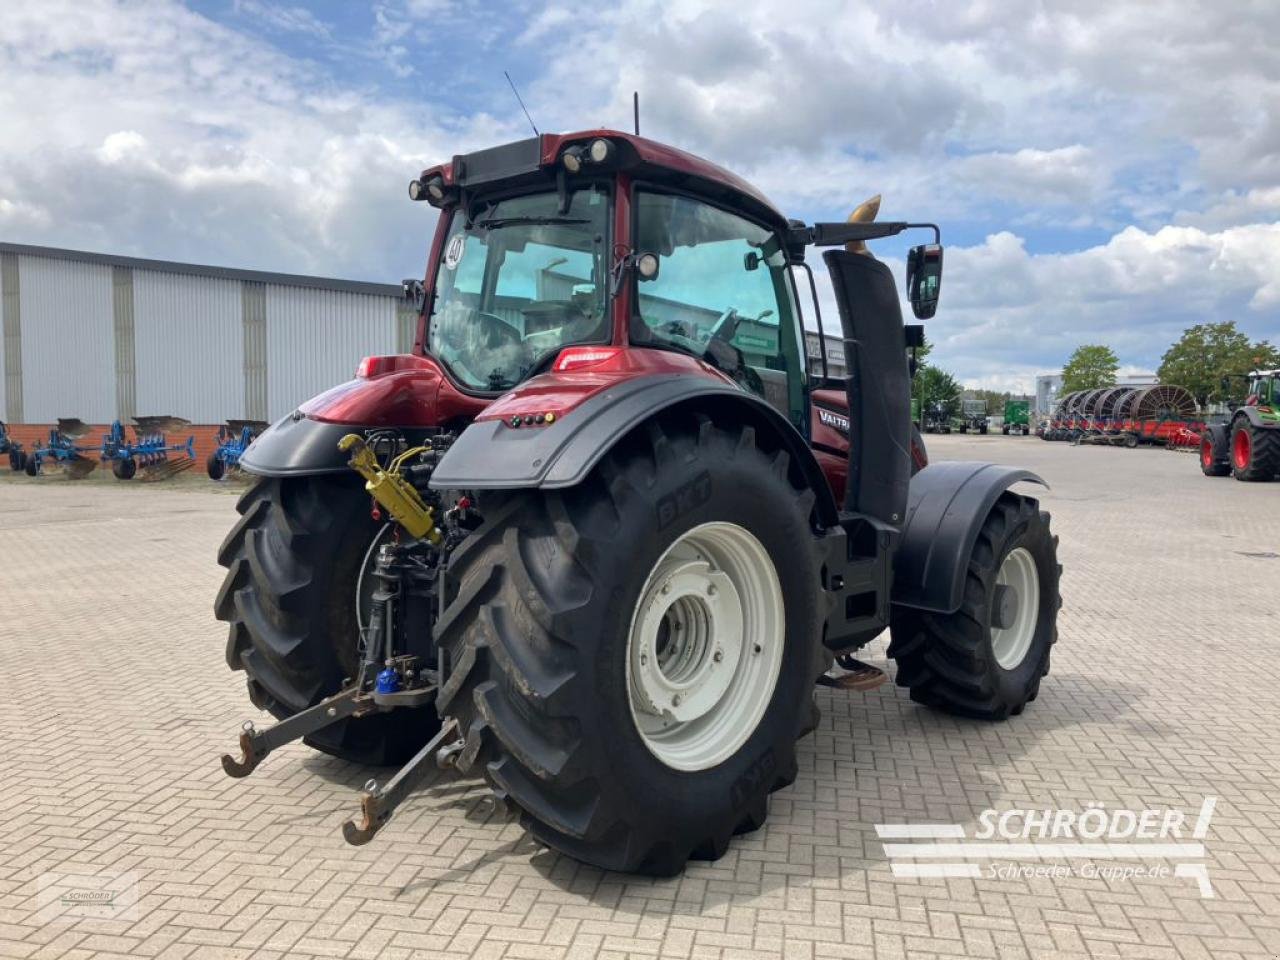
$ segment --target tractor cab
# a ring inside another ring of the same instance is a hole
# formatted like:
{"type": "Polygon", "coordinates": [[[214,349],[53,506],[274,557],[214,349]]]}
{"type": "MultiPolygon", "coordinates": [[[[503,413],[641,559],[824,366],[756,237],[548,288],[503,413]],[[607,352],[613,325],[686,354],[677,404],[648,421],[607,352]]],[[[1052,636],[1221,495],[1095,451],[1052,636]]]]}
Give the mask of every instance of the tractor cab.
{"type": "MultiPolygon", "coordinates": [[[[425,284],[405,283],[422,304],[418,343],[462,393],[498,397],[537,377],[627,365],[684,369],[733,384],[765,402],[812,444],[837,497],[846,485],[850,403],[844,380],[829,377],[823,338],[820,369],[810,373],[796,269],[804,269],[817,329],[821,327],[816,290],[804,259],[807,245],[849,245],[865,252],[864,238],[899,232],[906,224],[822,224],[811,228],[788,219],[754,187],[707,161],[637,136],[601,129],[567,136],[546,135],[474,154],[428,169],[410,184],[410,197],[440,208],[437,237],[425,284]]],[[[941,276],[941,246],[914,248],[909,264],[917,315],[933,315],[941,276]]]]}

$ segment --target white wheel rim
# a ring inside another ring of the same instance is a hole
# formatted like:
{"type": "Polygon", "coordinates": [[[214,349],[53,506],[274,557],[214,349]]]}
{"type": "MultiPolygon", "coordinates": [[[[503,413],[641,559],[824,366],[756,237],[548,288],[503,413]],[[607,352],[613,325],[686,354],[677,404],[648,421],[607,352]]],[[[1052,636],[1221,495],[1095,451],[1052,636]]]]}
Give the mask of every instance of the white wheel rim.
{"type": "Polygon", "coordinates": [[[1006,556],[997,574],[996,585],[1011,590],[1014,614],[1008,626],[1001,628],[992,624],[991,631],[992,650],[998,664],[1005,670],[1012,670],[1023,662],[1031,646],[1037,628],[1039,601],[1039,577],[1034,559],[1026,548],[1017,547],[1006,556]]]}
{"type": "Polygon", "coordinates": [[[784,605],[778,576],[767,550],[745,529],[729,522],[712,522],[690,529],[659,557],[642,587],[629,629],[626,664],[628,697],[633,721],[647,748],[668,767],[684,771],[706,770],[730,758],[756,730],[771,700],[781,668],[785,630],[784,605]]]}

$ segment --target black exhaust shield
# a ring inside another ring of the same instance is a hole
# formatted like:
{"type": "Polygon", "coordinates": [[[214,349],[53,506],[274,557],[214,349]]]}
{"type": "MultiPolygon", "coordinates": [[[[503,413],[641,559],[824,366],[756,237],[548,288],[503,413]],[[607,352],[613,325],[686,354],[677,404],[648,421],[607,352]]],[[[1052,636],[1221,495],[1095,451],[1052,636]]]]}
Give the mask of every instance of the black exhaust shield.
{"type": "Polygon", "coordinates": [[[902,314],[893,274],[886,265],[867,255],[829,249],[823,256],[833,283],[841,320],[848,373],[846,382],[851,432],[844,510],[857,512],[895,526],[903,525],[911,473],[910,432],[910,379],[902,314]]]}

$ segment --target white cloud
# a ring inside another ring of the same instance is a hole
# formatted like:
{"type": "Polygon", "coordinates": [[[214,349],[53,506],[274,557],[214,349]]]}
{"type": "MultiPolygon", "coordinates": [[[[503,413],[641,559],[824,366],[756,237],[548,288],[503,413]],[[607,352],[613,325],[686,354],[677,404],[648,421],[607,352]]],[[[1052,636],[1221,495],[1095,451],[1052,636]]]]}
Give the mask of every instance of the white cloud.
{"type": "MultiPolygon", "coordinates": [[[[336,83],[327,67],[195,14],[175,1],[17,4],[0,19],[0,235],[7,239],[283,270],[395,280],[419,271],[429,239],[430,212],[405,200],[404,183],[418,169],[452,154],[525,136],[524,120],[499,78],[509,64],[534,115],[547,130],[630,125],[630,91],[640,90],[644,133],[708,156],[757,183],[789,212],[835,220],[871,193],[883,192],[885,219],[927,218],[982,242],[949,249],[941,309],[929,328],[936,359],[973,384],[1026,384],[1037,369],[1053,369],[1079,342],[1110,342],[1125,363],[1150,369],[1180,329],[1203,320],[1233,318],[1253,335],[1280,338],[1280,56],[1280,5],[1158,0],[1137,6],[1090,0],[1069,5],[857,3],[840,0],[793,0],[781,16],[774,2],[625,0],[590,12],[560,2],[486,17],[474,0],[379,0],[364,36],[340,36],[304,5],[238,0],[230,24],[267,25],[267,33],[358,65],[336,83]],[[479,98],[464,112],[423,77],[410,102],[381,92],[378,82],[405,77],[441,50],[457,54],[450,90],[496,75],[494,115],[479,98]]],[[[836,314],[822,283],[828,327],[836,314]]]]}

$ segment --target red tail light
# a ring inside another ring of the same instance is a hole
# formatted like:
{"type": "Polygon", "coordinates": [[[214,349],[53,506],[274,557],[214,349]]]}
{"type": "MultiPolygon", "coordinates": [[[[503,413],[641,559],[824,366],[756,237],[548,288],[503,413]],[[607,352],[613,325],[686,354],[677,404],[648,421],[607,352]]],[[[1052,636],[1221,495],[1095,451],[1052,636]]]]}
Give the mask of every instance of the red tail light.
{"type": "Polygon", "coordinates": [[[576,346],[563,349],[554,362],[552,370],[556,372],[564,372],[597,366],[613,359],[623,352],[623,348],[615,346],[576,346]]]}

